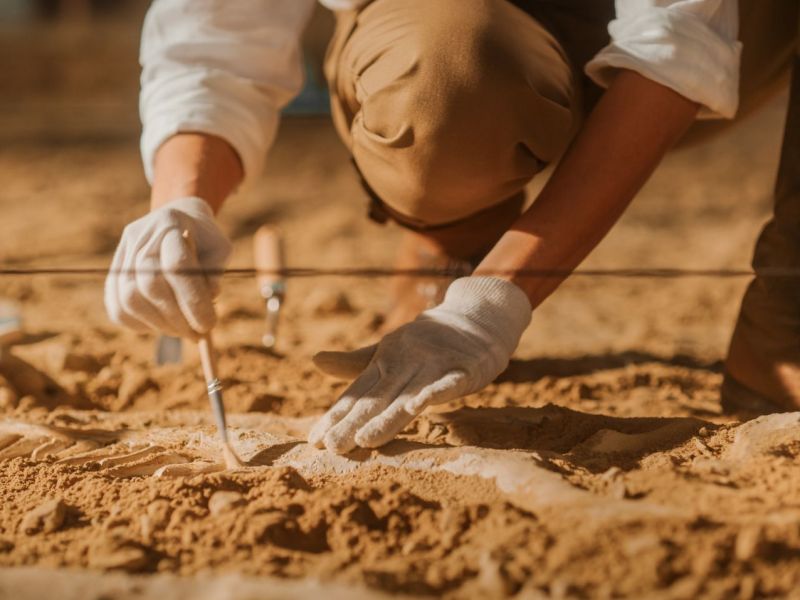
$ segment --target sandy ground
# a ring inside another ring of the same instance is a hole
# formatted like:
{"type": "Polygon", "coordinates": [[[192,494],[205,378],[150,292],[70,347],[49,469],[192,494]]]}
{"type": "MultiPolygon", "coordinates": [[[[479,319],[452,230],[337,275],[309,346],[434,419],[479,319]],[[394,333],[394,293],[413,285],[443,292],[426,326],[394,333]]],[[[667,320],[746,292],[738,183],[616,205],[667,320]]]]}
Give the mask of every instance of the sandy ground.
{"type": "MultiPolygon", "coordinates": [[[[800,414],[780,415],[742,423],[719,414],[720,364],[746,279],[663,279],[574,278],[538,311],[508,372],[485,391],[425,415],[385,449],[337,458],[302,442],[309,426],[346,385],[315,371],[309,357],[319,349],[355,347],[373,339],[387,306],[387,280],[328,278],[290,281],[277,352],[259,348],[264,311],[253,280],[228,278],[220,298],[217,339],[234,444],[247,466],[231,471],[221,465],[195,353],[187,346],[183,365],[155,367],[152,337],[118,330],[103,315],[101,277],[0,277],[0,295],[22,305],[28,336],[0,357],[0,585],[0,598],[35,598],[56,587],[76,597],[151,598],[373,597],[384,593],[461,598],[724,598],[791,597],[800,584],[800,414]]],[[[76,137],[70,120],[44,94],[37,101],[48,110],[5,111],[0,126],[0,262],[5,266],[106,266],[123,225],[146,210],[146,193],[134,140],[119,119],[120,134],[76,137]]],[[[778,101],[709,144],[679,150],[670,157],[620,224],[584,266],[591,267],[745,268],[768,209],[780,138],[782,104],[778,101]]],[[[296,267],[389,266],[398,231],[373,225],[363,217],[365,200],[331,128],[324,120],[286,121],[263,183],[226,206],[221,219],[235,243],[234,266],[251,266],[251,236],[261,223],[279,223],[286,237],[288,262],[296,267]]],[[[102,104],[110,114],[127,114],[126,105],[102,104]]]]}

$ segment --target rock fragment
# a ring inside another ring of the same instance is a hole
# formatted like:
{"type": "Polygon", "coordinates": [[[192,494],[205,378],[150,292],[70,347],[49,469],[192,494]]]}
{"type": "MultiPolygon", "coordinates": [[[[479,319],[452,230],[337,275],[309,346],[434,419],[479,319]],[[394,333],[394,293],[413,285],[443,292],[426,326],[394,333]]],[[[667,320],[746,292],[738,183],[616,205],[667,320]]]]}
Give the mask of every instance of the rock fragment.
{"type": "Polygon", "coordinates": [[[164,528],[168,523],[172,510],[169,502],[165,499],[159,498],[150,503],[147,507],[144,514],[140,516],[140,529],[144,540],[150,542],[155,532],[164,528]]]}
{"type": "Polygon", "coordinates": [[[124,538],[110,537],[100,541],[89,547],[88,562],[90,567],[98,569],[111,570],[140,571],[148,564],[148,558],[144,548],[135,542],[124,538]]]}
{"type": "Polygon", "coordinates": [[[339,292],[333,295],[329,295],[319,301],[313,310],[315,316],[325,317],[326,316],[348,314],[353,314],[356,312],[347,294],[343,292],[339,292]]]}
{"type": "Polygon", "coordinates": [[[215,516],[222,513],[244,504],[244,499],[241,493],[230,491],[218,491],[213,493],[208,502],[208,507],[211,514],[215,516]]]}
{"type": "Polygon", "coordinates": [[[746,526],[737,534],[734,548],[734,552],[737,559],[742,562],[746,562],[750,560],[757,554],[762,538],[762,529],[757,525],[746,526]]]}
{"type": "Polygon", "coordinates": [[[16,407],[19,399],[19,395],[8,380],[0,374],[0,410],[9,410],[16,407]]]}
{"type": "Polygon", "coordinates": [[[33,535],[39,533],[51,533],[59,530],[62,526],[65,520],[67,509],[66,505],[59,499],[55,499],[46,502],[40,505],[26,514],[21,523],[21,530],[28,535],[33,535]]]}
{"type": "Polygon", "coordinates": [[[151,520],[156,527],[163,527],[168,523],[172,510],[169,501],[160,497],[149,504],[146,509],[146,514],[151,520]]]}

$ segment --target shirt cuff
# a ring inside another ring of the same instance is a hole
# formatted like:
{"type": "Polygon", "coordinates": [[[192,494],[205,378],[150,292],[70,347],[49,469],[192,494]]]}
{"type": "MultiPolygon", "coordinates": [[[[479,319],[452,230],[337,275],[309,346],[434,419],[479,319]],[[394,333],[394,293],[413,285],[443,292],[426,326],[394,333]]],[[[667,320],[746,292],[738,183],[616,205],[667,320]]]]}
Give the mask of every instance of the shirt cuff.
{"type": "Polygon", "coordinates": [[[665,86],[701,105],[699,118],[733,118],[738,108],[739,94],[739,69],[742,44],[737,41],[726,40],[695,15],[667,8],[658,8],[625,20],[617,19],[608,26],[613,41],[585,66],[586,74],[601,87],[608,87],[619,69],[628,69],[665,86]]]}
{"type": "Polygon", "coordinates": [[[228,142],[237,154],[242,164],[244,175],[240,189],[248,187],[258,180],[263,170],[267,150],[274,140],[278,127],[279,111],[270,100],[250,86],[243,84],[239,92],[231,98],[231,94],[215,93],[213,89],[220,87],[230,91],[238,85],[228,77],[223,77],[215,84],[211,81],[213,77],[206,73],[203,77],[204,85],[159,86],[154,94],[159,97],[147,97],[146,92],[142,99],[142,118],[144,126],[140,142],[140,147],[146,178],[153,184],[155,154],[162,144],[173,135],[184,132],[202,133],[216,136],[228,142]],[[251,94],[248,102],[241,100],[251,94]]]}

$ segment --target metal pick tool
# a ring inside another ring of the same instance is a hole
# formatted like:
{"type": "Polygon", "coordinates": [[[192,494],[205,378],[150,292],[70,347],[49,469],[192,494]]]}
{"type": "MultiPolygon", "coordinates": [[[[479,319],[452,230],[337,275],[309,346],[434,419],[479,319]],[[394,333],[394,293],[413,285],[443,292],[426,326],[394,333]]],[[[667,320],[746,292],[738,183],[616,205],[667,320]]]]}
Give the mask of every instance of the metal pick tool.
{"type": "Polygon", "coordinates": [[[227,468],[234,468],[243,466],[242,462],[231,447],[228,436],[224,403],[222,394],[223,386],[217,375],[216,364],[216,358],[210,333],[202,337],[198,342],[198,347],[203,371],[207,386],[207,390],[209,399],[221,442],[223,446],[223,454],[227,468]]]}
{"type": "MultiPolygon", "coordinates": [[[[207,387],[207,392],[218,431],[223,447],[223,454],[227,468],[234,468],[243,466],[242,462],[238,457],[231,446],[228,437],[225,410],[222,392],[223,386],[217,375],[216,357],[210,331],[198,339],[198,348],[203,372],[207,387]]],[[[194,252],[195,249],[194,241],[187,229],[181,234],[194,252]]]]}
{"type": "Polygon", "coordinates": [[[277,229],[265,225],[259,228],[255,234],[253,243],[254,261],[257,272],[257,283],[259,292],[266,303],[265,332],[261,339],[264,346],[271,349],[276,345],[278,328],[281,308],[285,299],[286,287],[284,279],[281,273],[284,266],[282,237],[277,229]]]}

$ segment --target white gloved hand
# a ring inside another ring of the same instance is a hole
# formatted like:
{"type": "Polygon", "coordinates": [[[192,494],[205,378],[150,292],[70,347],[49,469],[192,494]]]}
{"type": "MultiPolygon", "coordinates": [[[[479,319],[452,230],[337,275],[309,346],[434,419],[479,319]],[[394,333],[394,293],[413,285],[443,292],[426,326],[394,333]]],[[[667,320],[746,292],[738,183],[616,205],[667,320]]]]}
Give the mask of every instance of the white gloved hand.
{"type": "Polygon", "coordinates": [[[458,279],[448,287],[443,303],[424,312],[416,319],[384,337],[378,344],[351,352],[321,352],[314,357],[315,364],[322,370],[336,376],[353,377],[360,374],[333,406],[314,426],[309,435],[309,442],[337,453],[346,453],[356,447],[379,447],[392,439],[429,405],[446,402],[479,391],[494,380],[508,365],[510,358],[531,318],[531,306],[524,292],[514,284],[498,278],[478,276],[458,279]]]}
{"type": "Polygon", "coordinates": [[[219,292],[220,274],[178,274],[178,270],[224,270],[232,250],[231,243],[216,223],[211,207],[203,200],[192,196],[172,201],[126,226],[114,256],[105,285],[105,306],[112,321],[139,331],[152,330],[179,337],[196,338],[213,327],[216,320],[213,299],[219,292]],[[188,231],[191,241],[183,237],[183,231],[188,231]]]}

